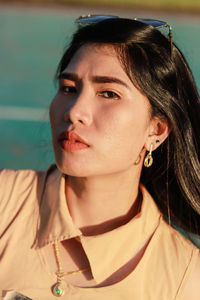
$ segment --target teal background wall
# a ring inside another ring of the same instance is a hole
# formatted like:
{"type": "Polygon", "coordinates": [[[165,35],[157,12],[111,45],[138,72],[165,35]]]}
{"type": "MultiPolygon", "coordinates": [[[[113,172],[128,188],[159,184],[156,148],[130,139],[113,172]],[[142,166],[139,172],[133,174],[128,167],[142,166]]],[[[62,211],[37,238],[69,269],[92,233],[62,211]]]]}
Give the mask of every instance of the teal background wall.
{"type": "MultiPolygon", "coordinates": [[[[51,143],[50,128],[48,120],[48,107],[55,93],[56,89],[53,79],[58,62],[63,52],[64,47],[68,42],[73,31],[75,30],[74,19],[83,12],[79,10],[57,9],[46,10],[44,9],[23,9],[23,7],[4,7],[0,12],[0,128],[0,168],[22,168],[45,169],[48,165],[54,161],[51,143]]],[[[164,15],[158,16],[147,12],[136,14],[140,17],[150,17],[165,20],[171,24],[173,28],[173,38],[186,56],[194,74],[195,79],[200,90],[200,61],[199,57],[200,49],[200,21],[197,17],[191,16],[164,15]]],[[[125,15],[130,17],[130,12],[124,12],[120,15],[125,15]]]]}

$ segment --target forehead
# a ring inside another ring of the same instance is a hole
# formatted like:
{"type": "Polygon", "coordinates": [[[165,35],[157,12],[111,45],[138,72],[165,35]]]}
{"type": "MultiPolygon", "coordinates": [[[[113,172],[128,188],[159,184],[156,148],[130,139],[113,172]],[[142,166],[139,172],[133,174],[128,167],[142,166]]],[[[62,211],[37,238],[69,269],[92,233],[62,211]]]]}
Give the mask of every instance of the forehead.
{"type": "Polygon", "coordinates": [[[67,71],[68,72],[89,72],[93,75],[111,75],[120,76],[126,77],[127,80],[130,80],[127,75],[121,64],[118,54],[114,46],[111,45],[87,44],[80,47],[73,56],[69,63],[63,72],[67,71]]]}

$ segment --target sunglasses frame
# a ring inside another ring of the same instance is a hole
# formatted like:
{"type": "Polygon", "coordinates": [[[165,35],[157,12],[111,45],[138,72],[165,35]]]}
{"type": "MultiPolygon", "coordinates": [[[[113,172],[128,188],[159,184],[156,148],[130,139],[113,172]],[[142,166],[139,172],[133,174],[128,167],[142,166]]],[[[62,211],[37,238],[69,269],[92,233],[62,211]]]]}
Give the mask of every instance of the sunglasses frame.
{"type": "MultiPolygon", "coordinates": [[[[169,32],[168,34],[171,48],[171,55],[172,57],[173,43],[172,32],[172,28],[167,22],[159,20],[153,19],[134,18],[131,20],[134,20],[148,25],[153,27],[157,29],[164,28],[168,28],[169,32]]],[[[83,15],[76,19],[75,22],[76,23],[78,24],[79,28],[85,25],[88,25],[93,23],[97,23],[104,20],[109,19],[116,19],[120,18],[119,16],[109,15],[93,15],[87,14],[89,15],[83,15]]]]}

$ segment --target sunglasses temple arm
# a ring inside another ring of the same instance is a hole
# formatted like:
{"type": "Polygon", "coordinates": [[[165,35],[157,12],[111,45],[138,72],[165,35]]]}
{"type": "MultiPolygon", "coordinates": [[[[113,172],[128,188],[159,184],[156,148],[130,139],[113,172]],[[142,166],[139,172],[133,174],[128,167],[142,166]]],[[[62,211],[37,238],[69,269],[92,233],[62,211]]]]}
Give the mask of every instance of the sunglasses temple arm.
{"type": "Polygon", "coordinates": [[[172,28],[173,27],[169,26],[169,37],[171,48],[171,56],[172,58],[173,48],[173,41],[172,32],[172,28]]]}

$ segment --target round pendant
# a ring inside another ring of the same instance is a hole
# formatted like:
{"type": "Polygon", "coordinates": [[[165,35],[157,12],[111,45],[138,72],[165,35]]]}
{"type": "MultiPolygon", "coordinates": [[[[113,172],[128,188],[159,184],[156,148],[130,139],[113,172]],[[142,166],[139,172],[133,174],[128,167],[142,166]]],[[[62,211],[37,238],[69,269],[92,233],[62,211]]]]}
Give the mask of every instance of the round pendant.
{"type": "Polygon", "coordinates": [[[53,286],[52,291],[53,295],[57,297],[61,297],[63,296],[65,292],[65,288],[63,284],[60,282],[57,283],[53,286]]]}

